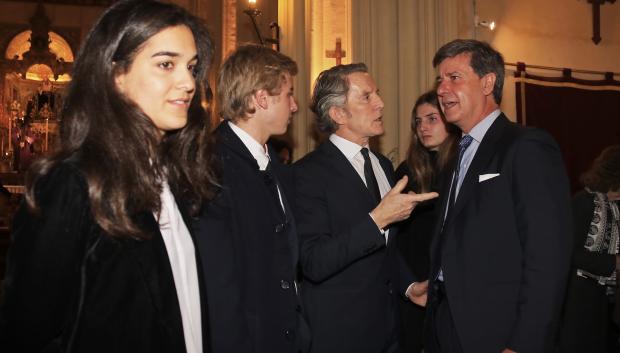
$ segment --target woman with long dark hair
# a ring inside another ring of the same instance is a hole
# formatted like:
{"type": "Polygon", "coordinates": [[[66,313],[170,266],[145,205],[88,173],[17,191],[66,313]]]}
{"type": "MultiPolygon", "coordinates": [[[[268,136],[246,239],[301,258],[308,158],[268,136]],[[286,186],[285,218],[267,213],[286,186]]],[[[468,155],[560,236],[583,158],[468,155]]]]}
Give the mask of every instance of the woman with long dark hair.
{"type": "MultiPolygon", "coordinates": [[[[435,192],[439,191],[441,178],[449,163],[455,157],[457,141],[461,132],[456,126],[447,123],[439,107],[436,91],[432,90],[422,94],[417,100],[412,110],[411,125],[411,139],[406,160],[396,169],[396,178],[400,179],[403,175],[408,175],[408,182],[407,191],[413,191],[417,193],[435,192]]],[[[418,205],[413,211],[408,219],[400,223],[396,244],[408,265],[419,280],[428,279],[430,242],[436,215],[436,200],[430,200],[418,205]]],[[[401,342],[403,352],[412,353],[418,353],[422,350],[424,317],[424,309],[408,301],[401,303],[401,316],[403,324],[401,342]]]]}
{"type": "Polygon", "coordinates": [[[201,304],[200,278],[193,242],[187,226],[190,217],[198,213],[204,201],[211,199],[216,183],[210,162],[208,115],[200,104],[212,52],[211,40],[203,23],[180,7],[155,1],[131,0],[117,2],[102,15],[84,42],[77,59],[61,117],[61,148],[56,154],[38,161],[29,172],[25,200],[14,220],[3,304],[0,308],[0,351],[6,352],[207,352],[208,341],[202,339],[206,328],[206,312],[201,304]]]}
{"type": "Polygon", "coordinates": [[[618,273],[620,266],[620,145],[614,145],[607,148],[597,157],[588,171],[582,175],[581,180],[585,188],[573,197],[572,204],[574,227],[574,248],[561,329],[560,348],[562,353],[605,353],[618,352],[620,348],[619,336],[620,328],[617,323],[612,322],[613,311],[620,304],[618,294],[618,273]]]}

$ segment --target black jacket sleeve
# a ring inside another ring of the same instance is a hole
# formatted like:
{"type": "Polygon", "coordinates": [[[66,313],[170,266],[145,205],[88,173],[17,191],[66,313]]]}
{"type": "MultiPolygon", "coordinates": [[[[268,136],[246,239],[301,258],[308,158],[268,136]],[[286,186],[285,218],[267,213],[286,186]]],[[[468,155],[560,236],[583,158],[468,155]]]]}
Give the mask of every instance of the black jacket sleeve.
{"type": "Polygon", "coordinates": [[[62,346],[74,323],[78,297],[80,268],[92,225],[85,182],[75,168],[63,163],[41,179],[36,189],[38,212],[33,212],[23,203],[16,214],[11,235],[13,240],[10,248],[2,301],[0,308],[0,351],[6,352],[16,348],[25,352],[45,351],[54,350],[56,346],[62,346]]]}

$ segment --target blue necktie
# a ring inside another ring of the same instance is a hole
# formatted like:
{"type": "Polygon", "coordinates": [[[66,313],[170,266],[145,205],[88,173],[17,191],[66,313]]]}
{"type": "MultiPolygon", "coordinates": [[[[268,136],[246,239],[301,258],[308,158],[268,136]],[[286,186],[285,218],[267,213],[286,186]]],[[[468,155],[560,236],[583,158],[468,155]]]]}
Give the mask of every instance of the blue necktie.
{"type": "Polygon", "coordinates": [[[433,263],[438,264],[433,268],[438,268],[437,279],[443,283],[443,273],[441,267],[441,258],[443,240],[444,236],[443,231],[443,227],[446,221],[450,215],[450,210],[454,205],[456,198],[456,194],[457,186],[459,178],[462,159],[465,151],[469,146],[474,139],[469,135],[464,135],[459,142],[459,153],[457,163],[455,169],[454,175],[451,186],[450,191],[448,203],[446,206],[447,210],[445,213],[445,217],[442,224],[442,230],[440,234],[438,246],[438,253],[433,263]]]}
{"type": "Polygon", "coordinates": [[[474,139],[469,135],[463,135],[459,142],[459,151],[458,160],[455,169],[454,178],[451,186],[449,203],[447,206],[449,210],[454,204],[456,200],[456,194],[458,182],[460,174],[460,170],[463,156],[465,151],[469,146],[474,139]]]}

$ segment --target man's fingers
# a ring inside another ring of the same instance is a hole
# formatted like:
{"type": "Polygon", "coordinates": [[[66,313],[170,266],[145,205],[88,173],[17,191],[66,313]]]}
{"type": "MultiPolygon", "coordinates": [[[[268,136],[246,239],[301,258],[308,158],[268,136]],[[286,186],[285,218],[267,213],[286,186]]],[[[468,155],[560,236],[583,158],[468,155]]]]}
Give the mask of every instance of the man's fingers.
{"type": "Polygon", "coordinates": [[[389,194],[398,194],[402,193],[402,192],[407,185],[408,179],[409,178],[405,175],[400,179],[388,193],[389,194]]]}
{"type": "Polygon", "coordinates": [[[428,200],[433,199],[439,196],[440,195],[436,192],[423,193],[417,194],[413,192],[409,192],[408,195],[412,197],[410,198],[412,202],[420,202],[428,200]]]}
{"type": "Polygon", "coordinates": [[[427,296],[425,293],[424,295],[417,297],[411,299],[412,302],[420,306],[425,307],[427,302],[427,296]]]}
{"type": "Polygon", "coordinates": [[[421,296],[426,294],[428,289],[428,280],[426,280],[422,282],[416,282],[414,286],[412,291],[414,296],[421,296]]]}
{"type": "Polygon", "coordinates": [[[418,290],[426,292],[428,288],[428,280],[425,280],[425,281],[417,283],[416,288],[416,290],[418,290]]]}

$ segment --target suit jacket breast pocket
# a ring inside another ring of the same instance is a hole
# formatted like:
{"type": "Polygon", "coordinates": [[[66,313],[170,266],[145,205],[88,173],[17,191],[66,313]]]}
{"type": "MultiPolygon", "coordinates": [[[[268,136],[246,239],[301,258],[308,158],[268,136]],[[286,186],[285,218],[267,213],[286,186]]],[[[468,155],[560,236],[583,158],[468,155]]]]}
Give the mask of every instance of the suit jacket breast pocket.
{"type": "Polygon", "coordinates": [[[510,188],[508,186],[506,177],[499,172],[492,172],[488,173],[480,173],[477,180],[476,191],[476,196],[479,202],[479,207],[494,207],[498,200],[500,200],[510,196],[509,193],[510,188]],[[491,202],[491,205],[486,203],[491,202]]]}
{"type": "Polygon", "coordinates": [[[498,170],[497,172],[494,171],[486,173],[480,173],[478,176],[476,181],[480,190],[484,190],[494,188],[492,187],[497,187],[498,184],[502,184],[505,180],[505,176],[501,174],[498,170]]]}

